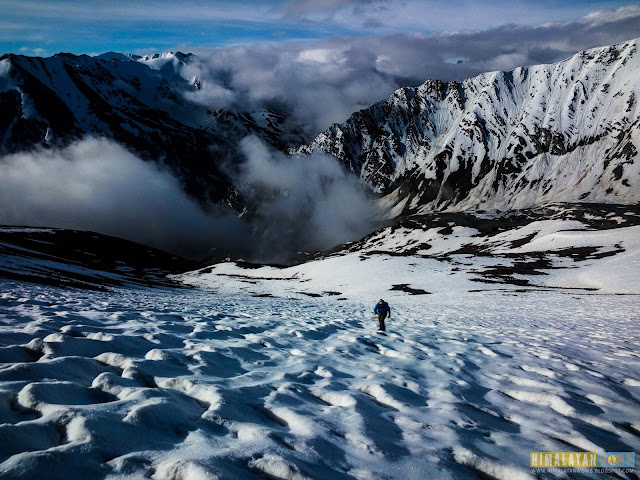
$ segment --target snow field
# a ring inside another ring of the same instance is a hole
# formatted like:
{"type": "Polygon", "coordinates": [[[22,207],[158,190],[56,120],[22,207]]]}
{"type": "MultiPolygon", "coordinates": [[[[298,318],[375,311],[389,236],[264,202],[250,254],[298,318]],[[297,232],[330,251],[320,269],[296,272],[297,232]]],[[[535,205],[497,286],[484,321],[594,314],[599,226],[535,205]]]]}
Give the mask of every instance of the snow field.
{"type": "Polygon", "coordinates": [[[414,478],[467,478],[480,475],[503,479],[534,478],[528,467],[530,451],[582,450],[635,451],[640,445],[638,427],[639,339],[633,324],[637,302],[633,296],[581,295],[558,292],[464,292],[412,295],[402,292],[366,292],[368,302],[331,295],[294,300],[213,293],[200,290],[120,290],[104,294],[4,282],[0,303],[0,474],[1,478],[139,478],[197,480],[206,478],[363,479],[414,478]],[[394,308],[386,336],[376,333],[371,308],[381,294],[394,308]]]}
{"type": "Polygon", "coordinates": [[[344,252],[288,268],[263,267],[259,268],[243,268],[232,262],[222,263],[203,269],[171,277],[179,281],[222,294],[242,292],[251,296],[269,295],[277,297],[302,299],[321,296],[335,296],[339,299],[369,302],[379,293],[387,298],[404,297],[401,285],[435,294],[457,294],[479,289],[489,290],[512,288],[512,279],[525,281],[528,289],[596,290],[600,293],[634,295],[640,292],[640,225],[606,230],[589,230],[586,224],[572,220],[546,220],[532,222],[527,225],[491,235],[482,234],[474,228],[455,226],[448,228],[413,229],[388,227],[367,238],[354,252],[344,252]],[[486,272],[505,267],[515,272],[496,279],[486,272]],[[536,272],[514,266],[538,263],[542,259],[543,265],[535,267],[536,272]]]}

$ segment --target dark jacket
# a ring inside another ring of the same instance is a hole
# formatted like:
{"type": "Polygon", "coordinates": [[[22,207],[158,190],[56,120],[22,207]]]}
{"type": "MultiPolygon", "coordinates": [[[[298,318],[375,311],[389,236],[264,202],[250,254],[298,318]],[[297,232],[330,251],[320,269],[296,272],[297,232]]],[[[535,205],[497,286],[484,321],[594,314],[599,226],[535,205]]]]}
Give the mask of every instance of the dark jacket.
{"type": "Polygon", "coordinates": [[[375,307],[374,309],[374,313],[380,315],[385,314],[390,316],[391,312],[390,306],[385,302],[378,302],[375,307]]]}

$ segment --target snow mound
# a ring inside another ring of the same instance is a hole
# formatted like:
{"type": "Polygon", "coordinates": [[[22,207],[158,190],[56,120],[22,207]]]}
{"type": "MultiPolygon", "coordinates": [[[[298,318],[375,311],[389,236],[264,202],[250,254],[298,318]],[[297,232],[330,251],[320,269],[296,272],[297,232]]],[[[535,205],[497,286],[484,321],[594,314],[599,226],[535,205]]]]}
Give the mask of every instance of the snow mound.
{"type": "MultiPolygon", "coordinates": [[[[379,291],[376,281],[345,288],[359,275],[370,277],[372,271],[400,272],[419,260],[434,267],[440,260],[376,256],[364,260],[347,255],[323,260],[330,266],[302,265],[295,270],[267,267],[245,271],[230,263],[217,266],[213,271],[252,274],[248,288],[269,288],[274,293],[329,291],[341,285],[342,293],[291,299],[192,289],[121,289],[106,293],[5,282],[0,301],[0,361],[0,478],[110,479],[143,478],[181,480],[244,478],[311,479],[376,479],[535,478],[528,468],[530,451],[634,451],[640,447],[636,414],[639,392],[637,347],[640,339],[633,325],[637,301],[634,296],[599,295],[551,290],[492,289],[480,293],[459,288],[445,292],[414,272],[402,280],[434,290],[430,295],[379,291]],[[393,307],[386,334],[379,333],[370,309],[382,294],[393,307]]],[[[434,280],[444,282],[444,271],[434,280]]]]}

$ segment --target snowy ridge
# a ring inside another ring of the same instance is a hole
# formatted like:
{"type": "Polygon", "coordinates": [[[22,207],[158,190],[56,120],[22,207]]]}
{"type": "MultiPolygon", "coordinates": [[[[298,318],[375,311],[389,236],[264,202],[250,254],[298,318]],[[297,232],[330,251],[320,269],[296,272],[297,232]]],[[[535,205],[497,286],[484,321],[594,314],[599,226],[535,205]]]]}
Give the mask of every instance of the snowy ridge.
{"type": "Polygon", "coordinates": [[[452,294],[483,291],[519,290],[524,291],[566,290],[626,295],[637,295],[640,282],[640,210],[636,207],[621,207],[613,212],[607,207],[568,211],[563,205],[541,211],[521,212],[511,217],[492,217],[480,218],[470,215],[450,214],[422,217],[411,217],[398,224],[380,229],[358,242],[346,245],[334,252],[302,264],[284,268],[270,266],[256,267],[233,262],[222,263],[174,277],[178,280],[222,294],[242,292],[255,297],[266,296],[297,299],[334,297],[343,301],[364,301],[367,295],[391,297],[396,299],[411,295],[452,294]],[[374,286],[381,293],[373,295],[374,286]]]}
{"type": "Polygon", "coordinates": [[[431,80],[418,87],[399,89],[388,99],[356,113],[344,124],[334,125],[316,138],[310,146],[298,151],[302,153],[317,149],[333,154],[378,191],[387,194],[386,201],[394,214],[442,210],[506,210],[532,207],[548,203],[585,201],[627,204],[640,202],[638,150],[640,146],[640,64],[639,39],[620,44],[581,52],[561,63],[520,68],[510,72],[486,73],[459,83],[431,80]]]}
{"type": "Polygon", "coordinates": [[[186,269],[197,267],[198,263],[179,258],[162,251],[117,238],[94,233],[73,230],[0,226],[0,278],[55,286],[102,290],[119,286],[177,286],[166,278],[166,274],[182,272],[186,269]]]}
{"type": "Polygon", "coordinates": [[[198,81],[187,73],[187,68],[195,59],[194,55],[181,52],[149,55],[144,57],[111,52],[97,57],[82,55],[60,54],[47,58],[6,55],[0,56],[0,154],[66,146],[73,141],[89,136],[112,139],[134,151],[143,158],[161,162],[172,169],[191,194],[201,199],[231,202],[237,195],[227,174],[220,166],[226,161],[236,164],[242,159],[238,144],[245,136],[254,135],[278,149],[284,149],[290,142],[301,143],[300,136],[282,129],[287,115],[269,108],[249,113],[232,109],[212,111],[193,99],[199,89],[198,81]]]}

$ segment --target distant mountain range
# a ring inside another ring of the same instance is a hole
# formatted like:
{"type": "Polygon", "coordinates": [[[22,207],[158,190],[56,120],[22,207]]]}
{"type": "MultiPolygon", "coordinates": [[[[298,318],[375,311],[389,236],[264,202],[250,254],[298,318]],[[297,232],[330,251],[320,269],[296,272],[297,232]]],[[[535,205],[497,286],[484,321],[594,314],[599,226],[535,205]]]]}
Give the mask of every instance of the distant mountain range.
{"type": "Polygon", "coordinates": [[[458,83],[429,80],[417,87],[399,89],[389,98],[353,114],[345,123],[333,125],[311,141],[287,118],[287,110],[269,105],[253,113],[231,109],[211,111],[188,96],[200,88],[198,77],[188,78],[184,68],[198,58],[191,54],[171,53],[141,57],[110,52],[96,57],[59,54],[47,59],[6,54],[0,58],[0,153],[61,146],[87,135],[110,138],[130,148],[144,158],[163,162],[174,171],[189,193],[200,199],[223,201],[237,207],[241,203],[228,166],[242,161],[237,142],[248,135],[254,134],[276,149],[304,155],[316,150],[332,154],[379,194],[393,215],[442,211],[489,211],[528,208],[553,202],[594,202],[627,204],[640,202],[640,107],[640,56],[637,39],[616,45],[584,51],[558,64],[523,67],[510,72],[490,72],[458,83]]]}

